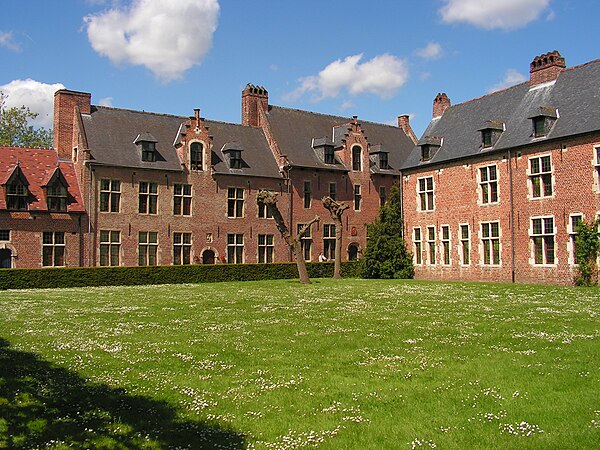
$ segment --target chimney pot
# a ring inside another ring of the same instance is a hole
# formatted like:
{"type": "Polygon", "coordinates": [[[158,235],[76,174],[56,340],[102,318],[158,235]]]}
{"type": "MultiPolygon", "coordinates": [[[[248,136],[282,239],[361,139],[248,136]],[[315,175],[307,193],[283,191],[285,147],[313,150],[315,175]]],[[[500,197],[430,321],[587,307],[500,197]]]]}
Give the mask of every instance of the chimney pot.
{"type": "Polygon", "coordinates": [[[535,85],[556,80],[562,71],[563,72],[566,68],[566,64],[564,59],[556,49],[555,51],[544,54],[535,57],[530,65],[530,85],[535,85]]]}
{"type": "Polygon", "coordinates": [[[433,118],[442,116],[445,111],[451,106],[451,102],[446,93],[438,93],[434,100],[433,105],[433,118]]]}

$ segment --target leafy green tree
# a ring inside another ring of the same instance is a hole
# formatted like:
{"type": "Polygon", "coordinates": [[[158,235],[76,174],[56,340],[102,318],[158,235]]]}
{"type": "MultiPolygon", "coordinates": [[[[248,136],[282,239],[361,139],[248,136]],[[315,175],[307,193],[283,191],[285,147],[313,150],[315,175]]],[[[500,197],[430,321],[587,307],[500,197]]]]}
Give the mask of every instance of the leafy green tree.
{"type": "Polygon", "coordinates": [[[402,234],[401,195],[398,187],[393,185],[388,201],[380,208],[377,220],[372,224],[368,225],[368,241],[362,261],[361,274],[364,278],[382,278],[386,279],[397,278],[412,278],[414,274],[414,268],[411,253],[407,250],[402,234]]]}
{"type": "Polygon", "coordinates": [[[52,147],[52,132],[43,128],[35,128],[28,123],[37,117],[37,113],[31,112],[29,108],[25,106],[8,108],[5,104],[7,96],[0,91],[0,146],[7,146],[38,147],[52,147]]]}
{"type": "Polygon", "coordinates": [[[598,229],[600,222],[597,220],[589,224],[584,222],[579,223],[575,229],[577,234],[575,240],[575,252],[576,260],[578,265],[577,270],[577,275],[575,279],[575,284],[581,286],[590,286],[598,284],[598,274],[597,259],[600,252],[600,238],[598,234],[598,229]]]}

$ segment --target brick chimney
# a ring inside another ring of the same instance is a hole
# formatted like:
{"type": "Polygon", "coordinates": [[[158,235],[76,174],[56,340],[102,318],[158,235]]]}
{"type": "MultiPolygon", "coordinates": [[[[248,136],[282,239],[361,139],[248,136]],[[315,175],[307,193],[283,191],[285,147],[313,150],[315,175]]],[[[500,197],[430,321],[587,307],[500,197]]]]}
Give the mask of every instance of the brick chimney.
{"type": "Polygon", "coordinates": [[[53,144],[58,153],[59,157],[65,159],[72,159],[73,137],[73,133],[76,116],[76,112],[84,114],[90,114],[91,110],[91,93],[71,91],[62,89],[55,92],[54,97],[54,113],[53,136],[53,144]]]}
{"type": "Polygon", "coordinates": [[[266,112],[268,109],[268,92],[263,86],[255,86],[248,83],[242,93],[242,125],[246,126],[259,127],[260,125],[260,119],[259,108],[266,112]]]}
{"type": "Polygon", "coordinates": [[[561,56],[559,52],[555,50],[556,51],[551,52],[535,57],[530,66],[530,85],[535,85],[552,81],[557,79],[560,73],[566,69],[565,59],[561,56]]]}
{"type": "Polygon", "coordinates": [[[409,115],[401,115],[397,117],[398,123],[398,127],[403,130],[408,137],[412,140],[415,145],[417,144],[418,140],[415,134],[410,125],[409,119],[409,115]]]}
{"type": "Polygon", "coordinates": [[[450,108],[451,104],[450,100],[446,94],[447,93],[438,93],[433,102],[433,118],[441,117],[446,110],[450,108]]]}

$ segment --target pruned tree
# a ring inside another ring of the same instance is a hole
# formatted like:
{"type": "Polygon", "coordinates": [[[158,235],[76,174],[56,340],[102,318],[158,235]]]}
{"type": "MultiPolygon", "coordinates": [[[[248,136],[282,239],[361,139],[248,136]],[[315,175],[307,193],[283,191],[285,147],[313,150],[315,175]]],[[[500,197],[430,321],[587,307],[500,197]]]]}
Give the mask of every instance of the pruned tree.
{"type": "Polygon", "coordinates": [[[333,279],[341,279],[341,262],[342,240],[342,216],[345,210],[349,208],[349,205],[343,202],[339,202],[328,196],[322,198],[323,206],[328,210],[335,225],[335,240],[334,263],[334,272],[333,279]]]}
{"type": "Polygon", "coordinates": [[[16,107],[6,107],[6,95],[0,91],[0,145],[5,146],[40,147],[52,147],[52,132],[43,128],[36,129],[28,123],[37,117],[38,113],[31,112],[26,106],[16,107]]]}
{"type": "Polygon", "coordinates": [[[319,216],[316,216],[311,220],[299,229],[297,235],[294,237],[285,223],[284,219],[277,206],[277,194],[270,191],[260,189],[257,195],[257,203],[265,205],[272,216],[275,222],[277,228],[286,243],[292,251],[295,257],[299,275],[300,283],[305,284],[310,284],[310,281],[301,247],[301,240],[310,229],[313,224],[320,221],[319,216]]]}

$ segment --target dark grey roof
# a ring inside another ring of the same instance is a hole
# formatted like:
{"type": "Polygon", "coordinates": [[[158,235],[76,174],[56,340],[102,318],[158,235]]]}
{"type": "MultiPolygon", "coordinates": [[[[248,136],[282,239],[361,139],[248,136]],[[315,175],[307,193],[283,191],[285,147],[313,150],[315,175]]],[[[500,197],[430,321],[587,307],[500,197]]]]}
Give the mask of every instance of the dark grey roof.
{"type": "Polygon", "coordinates": [[[579,134],[600,130],[600,59],[562,72],[556,81],[531,87],[528,82],[454,106],[445,111],[442,116],[431,121],[423,136],[436,136],[442,139],[442,145],[429,161],[421,162],[420,147],[415,146],[406,162],[401,166],[405,169],[429,165],[532,144],[547,140],[559,139],[579,134]],[[486,127],[486,121],[504,122],[505,129],[493,147],[482,150],[481,130],[486,127]],[[556,114],[558,109],[558,116],[547,136],[534,139],[531,118],[552,113],[556,114]]]}
{"type": "MultiPolygon", "coordinates": [[[[93,106],[90,115],[83,115],[82,118],[88,143],[94,163],[103,165],[136,168],[181,171],[182,167],[174,145],[178,140],[183,124],[188,121],[189,117],[165,115],[144,112],[93,106]],[[140,134],[144,138],[153,137],[156,143],[157,160],[152,162],[141,161],[140,148],[133,141],[148,140],[139,138],[140,134]]],[[[213,140],[211,163],[214,167],[214,172],[218,174],[239,174],[254,176],[280,178],[279,170],[262,130],[239,125],[208,120],[204,122],[213,140]],[[223,150],[235,148],[243,151],[242,157],[244,164],[242,169],[229,169],[223,150]]]]}
{"type": "MultiPolygon", "coordinates": [[[[287,155],[289,162],[292,166],[320,169],[335,170],[349,170],[340,164],[333,165],[325,164],[317,155],[313,147],[313,142],[333,141],[334,146],[339,147],[350,125],[352,118],[328,115],[270,105],[267,115],[272,133],[282,153],[287,155]],[[319,139],[327,136],[327,140],[319,139]]],[[[389,161],[390,169],[380,172],[395,175],[414,145],[412,140],[398,127],[370,122],[360,121],[361,126],[370,145],[380,144],[389,154],[389,161]]]]}

